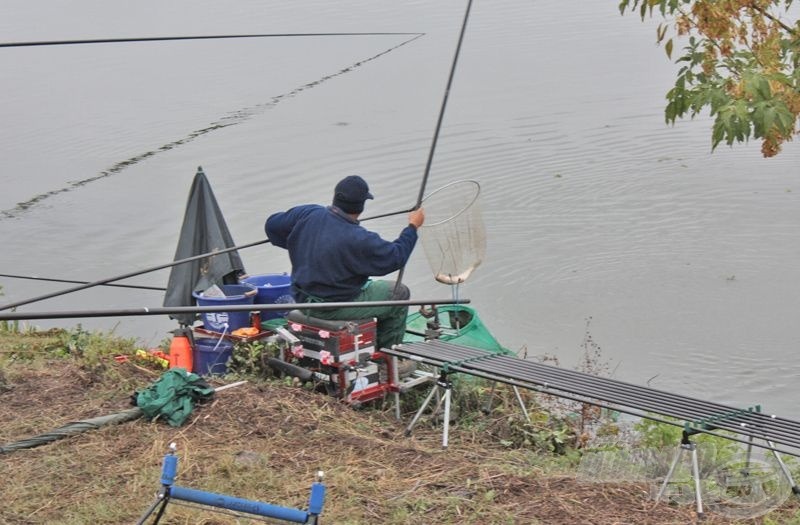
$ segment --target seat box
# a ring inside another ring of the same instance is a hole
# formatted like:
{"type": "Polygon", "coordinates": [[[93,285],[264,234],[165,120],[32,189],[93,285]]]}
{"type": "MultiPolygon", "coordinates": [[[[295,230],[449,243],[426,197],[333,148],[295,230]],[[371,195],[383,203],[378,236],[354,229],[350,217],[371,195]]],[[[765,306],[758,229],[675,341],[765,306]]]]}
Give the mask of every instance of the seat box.
{"type": "Polygon", "coordinates": [[[291,313],[287,325],[292,334],[299,339],[303,349],[303,356],[319,360],[324,364],[345,363],[358,361],[357,350],[359,355],[368,355],[375,351],[376,330],[377,326],[375,319],[348,321],[335,321],[321,320],[304,316],[299,320],[292,319],[291,313]]]}

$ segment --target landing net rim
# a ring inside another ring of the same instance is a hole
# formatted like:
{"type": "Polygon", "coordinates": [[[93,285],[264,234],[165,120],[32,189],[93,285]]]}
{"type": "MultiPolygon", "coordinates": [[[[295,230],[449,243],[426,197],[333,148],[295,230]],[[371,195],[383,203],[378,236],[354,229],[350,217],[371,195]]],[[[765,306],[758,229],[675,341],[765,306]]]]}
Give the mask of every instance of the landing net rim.
{"type": "Polygon", "coordinates": [[[475,193],[471,200],[461,209],[449,217],[434,223],[424,223],[420,228],[422,229],[435,227],[452,221],[467,211],[478,199],[481,189],[480,185],[476,180],[470,179],[459,180],[453,181],[435,190],[424,197],[419,205],[423,208],[426,201],[437,194],[453,186],[461,184],[468,183],[475,187],[475,193]]]}

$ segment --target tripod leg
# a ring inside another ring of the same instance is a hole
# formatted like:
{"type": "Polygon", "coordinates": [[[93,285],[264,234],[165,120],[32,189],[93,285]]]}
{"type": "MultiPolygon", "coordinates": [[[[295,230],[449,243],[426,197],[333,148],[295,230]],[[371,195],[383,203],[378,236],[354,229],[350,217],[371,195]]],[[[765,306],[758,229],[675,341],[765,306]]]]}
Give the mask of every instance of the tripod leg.
{"type": "Polygon", "coordinates": [[[703,517],[703,508],[701,491],[698,460],[697,453],[697,449],[695,444],[691,444],[692,462],[693,477],[695,484],[695,492],[697,504],[697,511],[698,517],[703,517]]]}
{"type": "Polygon", "coordinates": [[[400,421],[401,419],[400,393],[398,392],[394,392],[395,408],[395,414],[396,420],[400,421]]]}
{"type": "Polygon", "coordinates": [[[431,415],[435,415],[439,411],[446,399],[446,395],[450,390],[437,385],[437,403],[431,413],[431,415]],[[438,391],[441,387],[445,392],[445,394],[443,397],[438,391]]]}
{"type": "Polygon", "coordinates": [[[491,412],[492,407],[493,399],[496,383],[497,381],[493,382],[485,404],[482,409],[483,413],[488,414],[491,412]]]}
{"type": "Polygon", "coordinates": [[[435,385],[423,403],[420,407],[412,420],[408,426],[405,432],[405,436],[409,436],[413,428],[428,405],[437,391],[438,391],[438,385],[435,385]]]}
{"type": "Polygon", "coordinates": [[[449,431],[450,409],[451,393],[451,389],[447,388],[444,395],[444,415],[443,438],[443,448],[448,448],[449,431]]]}
{"type": "Polygon", "coordinates": [[[392,364],[392,374],[391,381],[398,390],[394,392],[395,406],[395,415],[397,420],[400,421],[401,419],[400,395],[399,388],[399,381],[398,360],[396,356],[392,356],[391,360],[392,364]]]}
{"type": "Polygon", "coordinates": [[[655,499],[656,503],[658,503],[663,495],[670,480],[681,457],[684,450],[683,446],[680,446],[675,456],[662,485],[655,499]]]}
{"type": "Polygon", "coordinates": [[[521,408],[527,422],[529,423],[531,422],[530,417],[527,410],[524,402],[517,386],[513,386],[513,390],[516,396],[516,398],[521,408]]]}
{"type": "Polygon", "coordinates": [[[789,470],[778,453],[774,449],[775,447],[772,441],[767,440],[767,444],[773,449],[772,453],[777,461],[784,475],[790,483],[792,492],[793,494],[798,495],[800,494],[800,490],[797,486],[789,470]]]}
{"type": "Polygon", "coordinates": [[[154,525],[158,523],[165,510],[168,500],[166,496],[162,494],[159,494],[158,498],[151,506],[143,515],[137,523],[137,525],[143,525],[153,512],[160,506],[161,506],[157,514],[153,523],[154,525]]]}

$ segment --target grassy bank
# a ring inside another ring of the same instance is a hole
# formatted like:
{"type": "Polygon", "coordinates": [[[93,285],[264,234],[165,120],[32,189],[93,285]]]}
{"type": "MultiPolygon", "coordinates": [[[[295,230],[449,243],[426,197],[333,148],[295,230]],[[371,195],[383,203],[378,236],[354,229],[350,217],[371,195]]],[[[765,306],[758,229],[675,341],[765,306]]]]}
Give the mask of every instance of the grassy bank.
{"type": "MultiPolygon", "coordinates": [[[[460,416],[450,430],[450,447],[441,449],[441,429],[426,420],[417,425],[412,436],[404,437],[405,426],[417,405],[412,395],[405,399],[403,422],[398,422],[389,403],[356,411],[327,396],[255,372],[244,377],[248,383],[217,393],[212,401],[196,408],[186,424],[179,428],[140,419],[87,432],[35,448],[0,454],[0,523],[39,524],[135,523],[153,501],[159,486],[161,462],[170,442],[178,444],[178,485],[304,509],[315,471],[323,470],[328,491],[321,522],[332,524],[418,524],[437,523],[494,524],[680,524],[696,522],[693,505],[653,504],[651,483],[598,483],[578,474],[587,443],[574,426],[582,416],[558,417],[546,411],[547,401],[526,393],[526,401],[534,410],[533,424],[522,423],[511,394],[501,391],[490,415],[477,411],[477,399],[486,393],[481,385],[464,386],[455,403],[460,416]]],[[[8,327],[0,332],[0,446],[52,430],[71,421],[116,413],[131,408],[131,394],[156,380],[161,372],[133,359],[121,362],[113,357],[135,355],[136,342],[82,331],[23,332],[8,327]]],[[[221,524],[250,523],[248,519],[170,504],[162,524],[221,524]]],[[[763,517],[738,521],[710,513],[704,523],[800,524],[797,504],[791,500],[763,517]]],[[[243,377],[228,377],[210,381],[216,387],[243,377]]]]}

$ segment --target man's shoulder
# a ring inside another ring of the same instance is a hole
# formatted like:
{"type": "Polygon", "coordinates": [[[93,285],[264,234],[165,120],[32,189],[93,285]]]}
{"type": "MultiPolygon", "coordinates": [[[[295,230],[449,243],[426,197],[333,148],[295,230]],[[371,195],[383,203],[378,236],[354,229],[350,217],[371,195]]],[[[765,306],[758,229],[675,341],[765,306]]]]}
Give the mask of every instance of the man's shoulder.
{"type": "Polygon", "coordinates": [[[317,213],[326,209],[322,206],[317,204],[304,204],[295,206],[289,209],[284,213],[290,216],[300,217],[308,215],[313,213],[317,213]]]}
{"type": "Polygon", "coordinates": [[[301,205],[295,206],[284,211],[277,212],[270,215],[267,219],[267,227],[278,227],[278,225],[291,225],[304,220],[315,213],[319,213],[320,210],[324,211],[324,207],[314,204],[305,204],[301,205]]]}
{"type": "Polygon", "coordinates": [[[298,205],[292,208],[290,210],[307,211],[322,210],[326,208],[321,205],[317,204],[301,204],[303,205],[298,205]]]}

